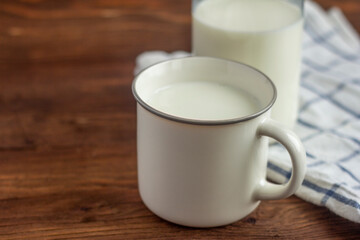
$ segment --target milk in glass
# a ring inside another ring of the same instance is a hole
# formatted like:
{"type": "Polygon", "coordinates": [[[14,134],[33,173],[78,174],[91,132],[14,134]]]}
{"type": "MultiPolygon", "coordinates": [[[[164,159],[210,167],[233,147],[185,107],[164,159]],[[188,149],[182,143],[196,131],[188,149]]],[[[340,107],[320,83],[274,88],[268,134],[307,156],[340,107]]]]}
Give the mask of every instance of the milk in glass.
{"type": "Polygon", "coordinates": [[[254,67],[265,73],[276,85],[278,92],[277,100],[272,111],[272,117],[290,127],[293,127],[297,116],[299,79],[301,55],[300,51],[303,22],[302,11],[299,7],[284,0],[204,0],[194,7],[193,16],[193,53],[196,55],[211,56],[229,59],[245,63],[254,67]]]}

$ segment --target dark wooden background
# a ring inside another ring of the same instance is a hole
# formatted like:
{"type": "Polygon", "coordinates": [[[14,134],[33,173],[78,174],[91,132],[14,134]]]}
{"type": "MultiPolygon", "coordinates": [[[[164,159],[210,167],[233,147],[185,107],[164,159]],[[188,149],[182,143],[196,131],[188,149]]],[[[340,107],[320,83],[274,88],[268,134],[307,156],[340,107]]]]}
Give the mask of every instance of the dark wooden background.
{"type": "MultiPolygon", "coordinates": [[[[137,188],[136,169],[136,146],[135,104],[130,88],[133,77],[134,60],[138,54],[146,50],[159,49],[169,51],[181,49],[189,51],[191,32],[190,0],[11,0],[0,0],[0,239],[229,239],[252,238],[297,239],[360,239],[360,225],[344,220],[324,208],[315,206],[295,197],[277,201],[264,201],[257,210],[245,219],[226,227],[207,229],[192,229],[170,224],[153,215],[141,202],[137,188]]],[[[318,0],[325,9],[335,5],[341,7],[356,29],[360,32],[360,0],[318,0]]]]}

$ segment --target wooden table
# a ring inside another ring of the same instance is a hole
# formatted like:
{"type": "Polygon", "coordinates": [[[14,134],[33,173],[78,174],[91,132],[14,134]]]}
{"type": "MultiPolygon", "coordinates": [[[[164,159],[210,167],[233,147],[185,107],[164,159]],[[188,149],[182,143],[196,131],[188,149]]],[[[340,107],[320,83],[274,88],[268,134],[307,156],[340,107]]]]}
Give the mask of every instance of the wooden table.
{"type": "MultiPolygon", "coordinates": [[[[170,51],[181,49],[190,51],[190,0],[52,0],[1,0],[0,5],[0,239],[229,239],[252,238],[299,239],[360,239],[360,226],[337,216],[326,209],[307,203],[296,197],[278,201],[264,201],[257,210],[243,220],[226,227],[207,229],[191,229],[168,223],[153,215],[141,202],[137,188],[135,104],[130,88],[133,77],[134,60],[137,55],[146,50],[160,49],[170,51]]],[[[336,5],[342,8],[356,29],[360,32],[360,5],[358,0],[318,0],[324,8],[336,5]]]]}

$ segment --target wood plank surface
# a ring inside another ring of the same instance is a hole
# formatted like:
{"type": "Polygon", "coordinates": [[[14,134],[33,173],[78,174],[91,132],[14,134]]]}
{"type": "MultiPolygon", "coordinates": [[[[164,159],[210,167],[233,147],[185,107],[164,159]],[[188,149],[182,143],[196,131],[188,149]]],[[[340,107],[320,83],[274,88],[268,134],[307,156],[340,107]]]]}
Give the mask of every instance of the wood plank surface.
{"type": "MultiPolygon", "coordinates": [[[[312,205],[296,197],[275,201],[265,201],[248,217],[229,226],[209,229],[195,229],[178,226],[162,220],[150,212],[142,203],[137,189],[135,103],[130,88],[133,77],[134,60],[142,51],[158,49],[169,51],[180,50],[190,51],[191,25],[190,4],[189,0],[40,0],[0,0],[0,239],[241,239],[245,238],[262,239],[360,239],[360,226],[337,216],[325,208],[312,205]]],[[[356,29],[360,33],[360,2],[356,0],[318,0],[323,7],[340,6],[356,29]]]]}

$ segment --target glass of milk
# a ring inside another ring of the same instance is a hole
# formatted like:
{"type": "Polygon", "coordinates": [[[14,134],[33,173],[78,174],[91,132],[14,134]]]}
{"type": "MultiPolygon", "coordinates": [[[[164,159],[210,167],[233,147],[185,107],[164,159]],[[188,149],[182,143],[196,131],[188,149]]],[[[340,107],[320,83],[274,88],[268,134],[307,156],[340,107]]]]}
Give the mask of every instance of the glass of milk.
{"type": "Polygon", "coordinates": [[[238,61],[253,66],[267,75],[276,85],[278,92],[278,99],[272,110],[272,118],[292,128],[296,122],[298,106],[298,94],[301,60],[301,45],[303,25],[303,0],[193,0],[193,23],[192,36],[193,54],[200,56],[211,56],[238,61]]]}

